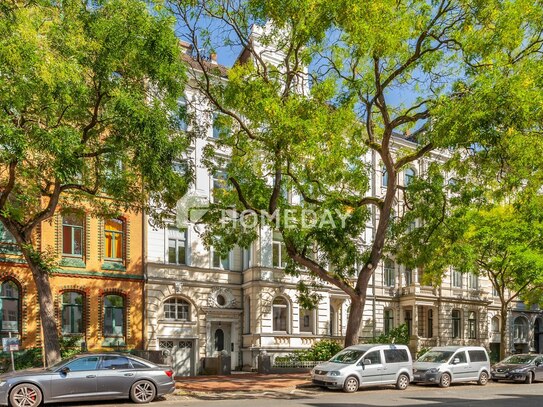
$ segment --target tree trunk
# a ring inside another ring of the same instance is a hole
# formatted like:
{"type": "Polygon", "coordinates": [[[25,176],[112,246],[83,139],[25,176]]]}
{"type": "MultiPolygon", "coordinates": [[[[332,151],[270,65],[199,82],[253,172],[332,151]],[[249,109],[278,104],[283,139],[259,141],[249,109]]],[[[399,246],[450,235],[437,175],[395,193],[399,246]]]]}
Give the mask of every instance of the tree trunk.
{"type": "Polygon", "coordinates": [[[365,291],[356,298],[351,298],[350,312],[349,314],[344,346],[346,347],[358,344],[359,340],[359,334],[365,303],[366,295],[365,291]]]}
{"type": "Polygon", "coordinates": [[[500,323],[500,361],[504,359],[508,353],[507,346],[508,348],[507,337],[507,304],[502,304],[501,308],[500,323]]]}
{"type": "Polygon", "coordinates": [[[40,315],[41,325],[43,332],[43,344],[45,357],[47,366],[50,366],[58,362],[61,358],[58,332],[54,309],[54,299],[52,293],[48,272],[42,268],[38,262],[30,255],[26,249],[23,249],[23,253],[28,264],[32,272],[34,282],[36,286],[38,294],[38,301],[40,308],[40,315]]]}

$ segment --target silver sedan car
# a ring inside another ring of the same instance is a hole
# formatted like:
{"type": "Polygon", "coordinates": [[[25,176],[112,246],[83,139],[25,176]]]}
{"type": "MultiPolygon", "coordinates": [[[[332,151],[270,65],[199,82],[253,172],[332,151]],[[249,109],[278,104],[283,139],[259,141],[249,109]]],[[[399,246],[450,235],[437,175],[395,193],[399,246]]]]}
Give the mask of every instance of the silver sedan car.
{"type": "Polygon", "coordinates": [[[60,362],[52,367],[44,369],[33,369],[11,372],[0,375],[0,405],[10,405],[14,407],[35,407],[42,403],[102,400],[126,398],[130,398],[134,403],[147,403],[159,396],[173,392],[175,388],[175,383],[173,379],[173,372],[170,367],[163,365],[156,365],[146,360],[131,355],[121,354],[106,353],[102,354],[82,354],[60,362]]]}

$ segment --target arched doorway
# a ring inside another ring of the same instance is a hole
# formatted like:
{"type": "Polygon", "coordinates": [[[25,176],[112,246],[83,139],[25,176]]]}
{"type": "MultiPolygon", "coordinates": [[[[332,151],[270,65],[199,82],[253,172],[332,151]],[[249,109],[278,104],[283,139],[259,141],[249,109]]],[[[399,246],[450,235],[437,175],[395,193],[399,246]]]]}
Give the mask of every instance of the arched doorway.
{"type": "Polygon", "coordinates": [[[218,328],[215,332],[215,342],[214,349],[217,353],[224,350],[224,331],[220,328],[218,328]]]}

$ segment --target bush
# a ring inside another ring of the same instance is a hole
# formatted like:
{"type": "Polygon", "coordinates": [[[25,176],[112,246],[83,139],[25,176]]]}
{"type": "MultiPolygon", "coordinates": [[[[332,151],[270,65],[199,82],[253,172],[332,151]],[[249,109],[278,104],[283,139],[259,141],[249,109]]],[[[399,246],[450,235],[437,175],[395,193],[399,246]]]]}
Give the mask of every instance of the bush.
{"type": "Polygon", "coordinates": [[[284,357],[276,358],[277,361],[326,361],[331,358],[343,348],[341,345],[336,342],[329,340],[321,340],[312,345],[310,349],[306,350],[296,351],[284,357]]]}
{"type": "Polygon", "coordinates": [[[393,329],[387,334],[382,334],[373,341],[373,342],[381,344],[401,344],[408,345],[410,337],[407,324],[403,324],[393,329]]]}

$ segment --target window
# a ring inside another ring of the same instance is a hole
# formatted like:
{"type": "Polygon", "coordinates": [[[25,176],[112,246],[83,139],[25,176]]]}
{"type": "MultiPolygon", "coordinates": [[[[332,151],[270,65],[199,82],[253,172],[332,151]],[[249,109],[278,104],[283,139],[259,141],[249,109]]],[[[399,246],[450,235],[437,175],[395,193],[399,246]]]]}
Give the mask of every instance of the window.
{"type": "Polygon", "coordinates": [[[452,287],[457,288],[462,288],[463,284],[462,283],[462,278],[463,276],[461,272],[455,269],[453,269],[452,272],[452,287]]]}
{"type": "Polygon", "coordinates": [[[230,268],[230,257],[228,253],[226,256],[221,257],[220,253],[219,252],[212,249],[212,267],[225,270],[229,270],[230,268]]]}
{"type": "Polygon", "coordinates": [[[63,366],[63,367],[67,367],[73,372],[81,371],[96,370],[98,365],[99,357],[95,356],[87,357],[78,358],[74,360],[63,366]]]}
{"type": "Polygon", "coordinates": [[[273,267],[278,268],[286,268],[288,255],[286,251],[286,247],[283,241],[282,235],[278,232],[273,232],[273,267]]]}
{"type": "Polygon", "coordinates": [[[385,166],[383,166],[382,169],[382,187],[387,187],[388,183],[388,174],[385,166]]]}
{"type": "Polygon", "coordinates": [[[471,289],[478,289],[478,278],[477,274],[471,273],[469,273],[468,276],[468,288],[471,289]]]}
{"type": "Polygon", "coordinates": [[[214,350],[218,352],[224,350],[224,331],[220,328],[215,331],[214,338],[214,350]]]}
{"type": "Polygon", "coordinates": [[[288,304],[286,299],[282,297],[276,297],[273,302],[273,331],[287,332],[288,304]]]}
{"type": "Polygon", "coordinates": [[[63,216],[62,225],[63,255],[82,257],[83,255],[84,223],[83,214],[71,213],[63,216]]]}
{"type": "Polygon", "coordinates": [[[244,333],[251,333],[251,301],[249,296],[245,296],[244,311],[244,333]]]}
{"type": "Polygon", "coordinates": [[[500,324],[499,317],[496,316],[492,318],[491,323],[491,332],[495,334],[500,332],[499,329],[500,324]]]}
{"type": "Polygon", "coordinates": [[[471,350],[467,352],[469,353],[468,354],[471,362],[484,362],[488,361],[487,355],[485,351],[479,350],[471,350]]]}
{"type": "Polygon", "coordinates": [[[433,336],[433,311],[432,309],[428,309],[427,320],[427,338],[432,338],[433,336]]]}
{"type": "Polygon", "coordinates": [[[104,323],[103,330],[104,336],[124,336],[124,315],[125,311],[124,306],[124,297],[117,295],[106,295],[104,298],[104,323]]]}
{"type": "Polygon", "coordinates": [[[513,328],[514,340],[517,342],[523,342],[527,340],[528,332],[528,324],[526,319],[522,317],[517,317],[514,321],[513,328]]]}
{"type": "Polygon", "coordinates": [[[465,351],[459,351],[453,356],[452,361],[453,361],[456,359],[460,360],[457,362],[459,363],[467,363],[467,359],[466,356],[465,351]]]}
{"type": "Polygon", "coordinates": [[[404,320],[407,326],[407,330],[409,335],[411,336],[412,334],[412,311],[410,310],[405,310],[404,313],[404,320]]]}
{"type": "Polygon", "coordinates": [[[186,102],[185,98],[180,98],[178,101],[178,109],[175,113],[172,118],[174,122],[174,126],[177,130],[182,132],[187,130],[188,127],[186,117],[187,119],[187,111],[186,102]]]}
{"type": "Polygon", "coordinates": [[[217,113],[213,113],[212,122],[213,120],[213,127],[212,136],[214,139],[218,139],[220,135],[221,131],[221,127],[219,117],[220,119],[220,115],[217,113]]]}
{"type": "Polygon", "coordinates": [[[108,259],[118,261],[122,261],[123,257],[124,245],[124,224],[123,220],[119,219],[107,219],[104,226],[105,250],[105,257],[108,259]]]}
{"type": "Polygon", "coordinates": [[[172,226],[168,226],[168,253],[167,257],[170,264],[187,265],[187,229],[179,229],[172,226]]]}
{"type": "Polygon", "coordinates": [[[394,321],[393,310],[387,308],[384,312],[384,333],[387,334],[393,329],[394,325],[394,321]]]}
{"type": "Polygon", "coordinates": [[[127,357],[120,356],[102,356],[102,362],[100,367],[101,369],[114,370],[131,369],[132,367],[127,357]]]}
{"type": "Polygon", "coordinates": [[[13,235],[7,229],[1,221],[0,224],[0,253],[7,253],[16,254],[20,253],[15,239],[13,235]]]}
{"type": "Polygon", "coordinates": [[[461,338],[461,315],[460,310],[453,310],[451,315],[452,317],[452,337],[455,338],[461,338]]]}
{"type": "Polygon", "coordinates": [[[213,174],[212,187],[212,202],[217,203],[220,199],[220,197],[223,191],[227,190],[227,182],[228,176],[226,171],[222,170],[218,170],[213,174]]]}
{"type": "Polygon", "coordinates": [[[84,330],[83,327],[83,295],[77,292],[64,292],[62,295],[62,334],[82,334],[84,330]]]}
{"type": "Polygon", "coordinates": [[[384,355],[386,363],[398,363],[409,362],[409,357],[406,349],[385,349],[384,351],[384,355]]]}
{"type": "Polygon", "coordinates": [[[164,318],[169,320],[188,321],[190,320],[190,305],[187,301],[180,298],[170,298],[164,302],[164,318]]]}
{"type": "Polygon", "coordinates": [[[313,323],[314,315],[314,311],[313,310],[305,309],[300,309],[300,332],[308,332],[312,333],[314,324],[313,323]]]}
{"type": "Polygon", "coordinates": [[[369,360],[370,364],[381,364],[381,358],[380,351],[374,351],[367,353],[363,358],[364,363],[366,364],[367,360],[368,362],[369,360]]]}
{"type": "Polygon", "coordinates": [[[384,265],[384,285],[390,287],[394,287],[395,285],[395,271],[394,262],[388,259],[386,259],[384,265]]]}
{"type": "Polygon", "coordinates": [[[406,286],[408,286],[412,284],[412,270],[409,268],[405,268],[404,275],[404,282],[406,286]]]}
{"type": "Polygon", "coordinates": [[[415,177],[415,171],[411,168],[407,168],[404,172],[404,185],[407,186],[412,182],[414,177],[415,177]]]}
{"type": "Polygon", "coordinates": [[[2,333],[12,332],[17,333],[19,332],[20,306],[19,300],[20,298],[20,293],[19,286],[12,280],[5,280],[0,287],[1,330],[2,333]]]}

